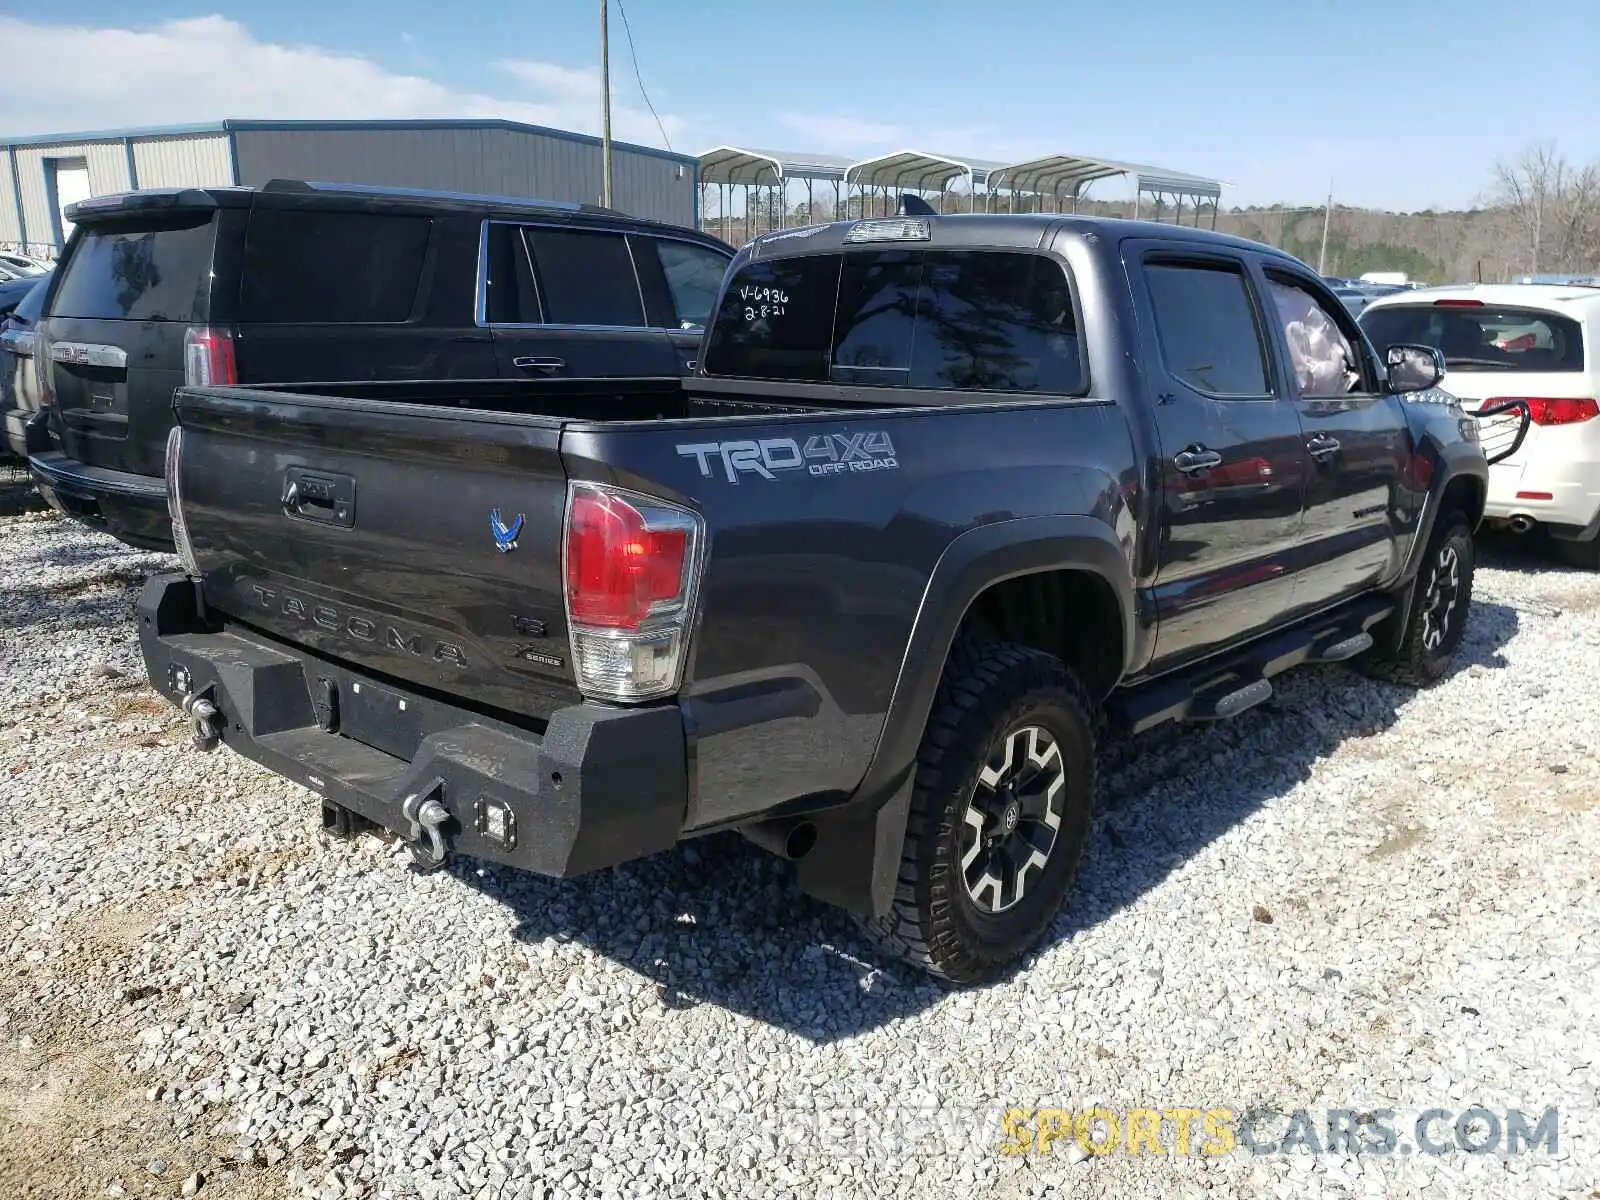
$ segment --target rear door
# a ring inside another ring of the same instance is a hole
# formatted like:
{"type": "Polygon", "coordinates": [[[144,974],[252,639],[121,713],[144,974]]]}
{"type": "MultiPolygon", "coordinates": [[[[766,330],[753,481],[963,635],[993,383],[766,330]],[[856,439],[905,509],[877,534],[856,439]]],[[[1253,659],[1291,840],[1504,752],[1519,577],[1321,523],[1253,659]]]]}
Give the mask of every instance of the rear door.
{"type": "Polygon", "coordinates": [[[89,465],[150,476],[160,475],[174,389],[183,381],[185,333],[191,324],[206,324],[212,299],[214,253],[221,213],[214,207],[164,208],[156,213],[82,217],[59,268],[48,303],[47,337],[54,408],[64,451],[71,458],[89,465]]]}
{"type": "Polygon", "coordinates": [[[682,374],[681,363],[663,329],[650,324],[630,238],[624,232],[493,221],[488,226],[490,272],[487,290],[487,312],[501,376],[528,378],[575,378],[609,376],[657,376],[682,374]]]}
{"type": "Polygon", "coordinates": [[[491,378],[497,374],[491,336],[474,323],[473,280],[476,272],[478,221],[470,215],[393,211],[355,200],[348,209],[329,208],[327,200],[276,196],[252,209],[240,268],[238,366],[240,383],[319,381],[491,378]]]}
{"type": "Polygon", "coordinates": [[[1293,562],[1302,524],[1304,450],[1296,407],[1279,387],[1270,357],[1265,314],[1260,310],[1242,257],[1134,240],[1126,245],[1126,263],[1140,315],[1145,361],[1151,365],[1149,398],[1159,437],[1162,496],[1156,593],[1159,625],[1157,651],[1162,668],[1226,647],[1290,608],[1293,590],[1293,562]]]}

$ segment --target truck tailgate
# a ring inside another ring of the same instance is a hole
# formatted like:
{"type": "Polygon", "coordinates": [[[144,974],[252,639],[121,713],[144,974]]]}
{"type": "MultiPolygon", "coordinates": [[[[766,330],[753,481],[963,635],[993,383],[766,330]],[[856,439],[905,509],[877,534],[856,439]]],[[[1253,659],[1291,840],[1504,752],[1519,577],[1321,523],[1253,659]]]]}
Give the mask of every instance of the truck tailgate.
{"type": "Polygon", "coordinates": [[[342,662],[517,716],[539,719],[577,698],[570,669],[561,578],[561,544],[566,484],[559,453],[561,418],[342,398],[206,387],[179,390],[175,402],[182,441],[176,469],[181,511],[210,606],[261,630],[342,662]]]}

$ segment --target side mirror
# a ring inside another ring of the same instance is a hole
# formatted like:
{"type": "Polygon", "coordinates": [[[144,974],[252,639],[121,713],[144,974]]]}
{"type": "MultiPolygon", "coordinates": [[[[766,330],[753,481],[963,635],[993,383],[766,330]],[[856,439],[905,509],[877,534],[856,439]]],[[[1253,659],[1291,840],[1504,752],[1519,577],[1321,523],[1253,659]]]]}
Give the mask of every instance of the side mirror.
{"type": "Polygon", "coordinates": [[[1443,354],[1435,348],[1419,345],[1397,344],[1388,346],[1385,354],[1389,392],[1400,394],[1427,390],[1438,386],[1447,371],[1443,354]]]}

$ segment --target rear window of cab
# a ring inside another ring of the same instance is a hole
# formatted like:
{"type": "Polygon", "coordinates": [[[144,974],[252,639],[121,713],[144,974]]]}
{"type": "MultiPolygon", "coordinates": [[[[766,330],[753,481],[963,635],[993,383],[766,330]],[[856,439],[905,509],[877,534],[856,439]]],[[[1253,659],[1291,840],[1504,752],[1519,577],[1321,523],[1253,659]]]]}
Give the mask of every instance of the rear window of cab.
{"type": "Polygon", "coordinates": [[[1076,395],[1086,390],[1086,375],[1070,287],[1063,265],[1042,254],[1019,251],[949,251],[893,249],[750,261],[729,282],[709,335],[704,367],[708,375],[918,389],[1076,395]]]}
{"type": "Polygon", "coordinates": [[[1408,304],[1366,309],[1359,322],[1376,348],[1402,343],[1428,345],[1441,351],[1451,371],[1559,373],[1583,371],[1586,363],[1582,326],[1572,318],[1545,310],[1511,306],[1496,306],[1469,301],[1446,301],[1427,304],[1408,304]]]}

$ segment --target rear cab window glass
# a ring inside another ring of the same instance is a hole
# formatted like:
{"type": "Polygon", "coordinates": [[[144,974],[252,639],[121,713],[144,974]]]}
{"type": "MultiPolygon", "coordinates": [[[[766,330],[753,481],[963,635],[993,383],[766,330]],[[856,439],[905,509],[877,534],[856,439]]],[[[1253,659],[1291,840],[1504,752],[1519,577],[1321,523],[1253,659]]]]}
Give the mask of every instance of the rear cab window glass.
{"type": "Polygon", "coordinates": [[[708,321],[729,260],[727,256],[702,246],[666,239],[656,239],[655,246],[672,299],[679,326],[684,328],[703,327],[708,321]]]}
{"type": "Polygon", "coordinates": [[[1361,318],[1363,330],[1380,353],[1391,344],[1419,344],[1433,347],[1443,352],[1448,370],[1486,373],[1511,371],[1546,373],[1577,372],[1584,370],[1585,351],[1581,326],[1572,318],[1546,311],[1510,306],[1496,306],[1470,301],[1442,301],[1429,304],[1410,304],[1368,309],[1361,318]]]}
{"type": "Polygon", "coordinates": [[[414,307],[431,231],[431,221],[424,217],[314,211],[259,209],[252,215],[246,237],[239,316],[244,323],[279,324],[319,323],[364,324],[405,322],[414,307]]]}
{"type": "Polygon", "coordinates": [[[875,255],[845,255],[839,283],[832,352],[833,376],[840,381],[883,386],[903,385],[909,373],[918,294],[922,268],[920,252],[886,251],[875,255]]]}
{"type": "Polygon", "coordinates": [[[744,266],[727,287],[711,330],[706,357],[706,372],[713,375],[796,381],[827,381],[841,262],[838,254],[751,262],[744,266]]]}
{"type": "Polygon", "coordinates": [[[1023,251],[931,251],[894,249],[867,253],[820,255],[746,264],[728,286],[709,339],[705,368],[709,374],[938,390],[1081,394],[1086,384],[1068,276],[1061,264],[1045,256],[1023,251]]]}
{"type": "Polygon", "coordinates": [[[1271,394],[1260,332],[1241,267],[1222,263],[1150,261],[1143,266],[1164,363],[1172,378],[1204,394],[1221,397],[1260,398],[1271,394]]]}
{"type": "Polygon", "coordinates": [[[67,318],[189,323],[209,285],[215,234],[210,213],[179,222],[81,224],[81,233],[66,261],[57,269],[61,274],[50,309],[52,315],[67,318]]]}
{"type": "Polygon", "coordinates": [[[527,244],[535,270],[546,323],[561,325],[640,328],[646,323],[639,283],[626,238],[619,234],[531,228],[526,231],[527,244]]]}

